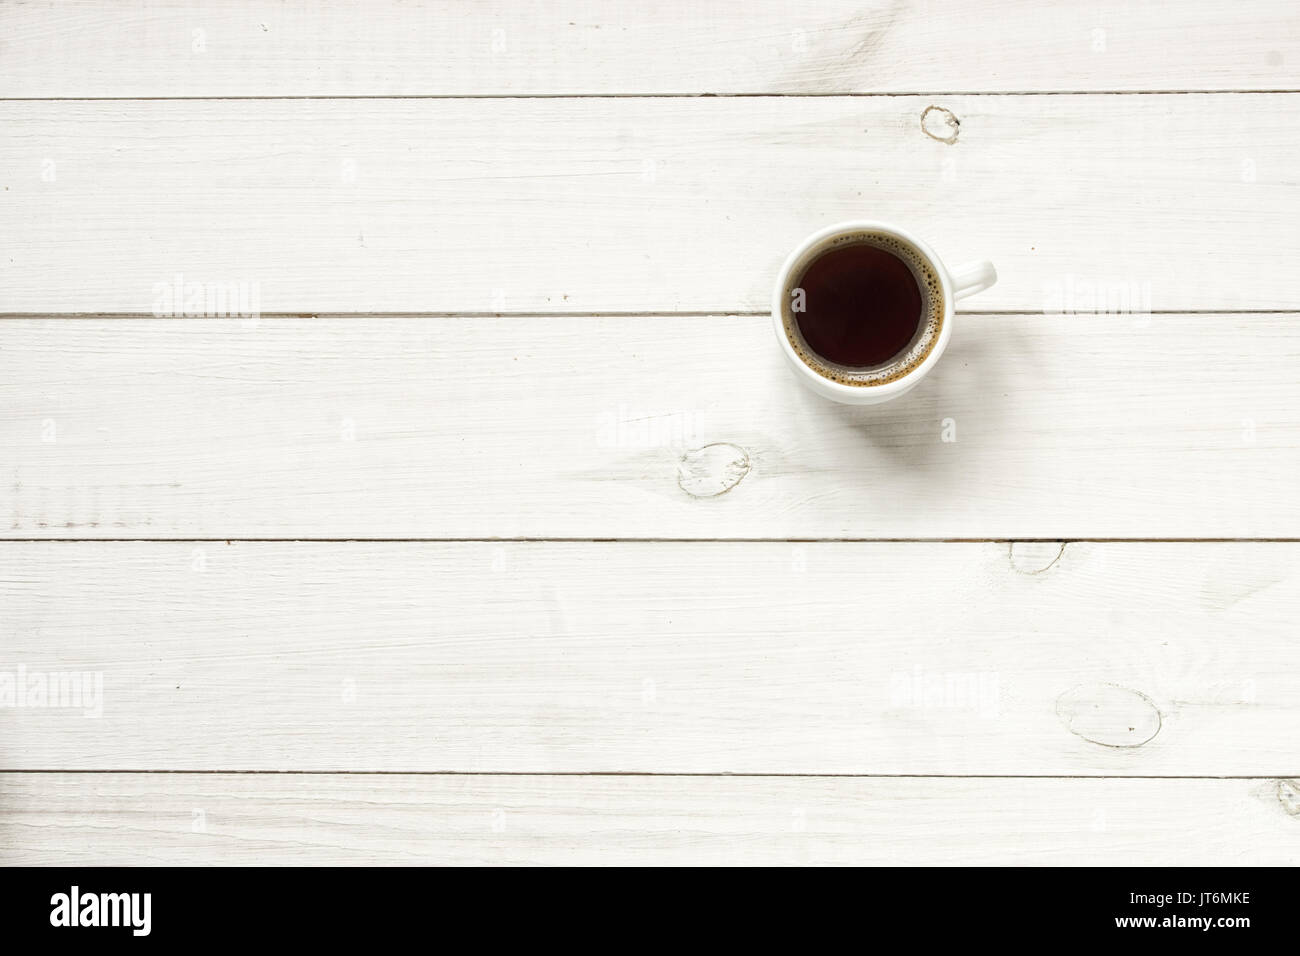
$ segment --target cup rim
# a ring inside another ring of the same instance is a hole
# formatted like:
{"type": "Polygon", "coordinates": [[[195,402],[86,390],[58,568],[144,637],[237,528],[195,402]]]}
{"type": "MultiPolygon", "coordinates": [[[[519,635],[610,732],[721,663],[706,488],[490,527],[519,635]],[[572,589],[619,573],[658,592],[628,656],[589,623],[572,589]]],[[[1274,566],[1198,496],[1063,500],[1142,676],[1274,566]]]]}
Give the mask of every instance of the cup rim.
{"type": "Polygon", "coordinates": [[[873,402],[900,394],[913,387],[933,366],[944,350],[950,336],[954,311],[949,275],[942,262],[927,244],[903,228],[879,220],[847,220],[827,226],[805,237],[788,255],[778,273],[772,297],[772,316],[776,333],[787,359],[825,394],[840,396],[860,402],[870,396],[873,402]],[[837,236],[850,232],[878,232],[905,241],[919,252],[928,262],[939,279],[943,297],[942,321],[938,337],[931,351],[918,366],[900,377],[887,382],[873,384],[847,385],[826,377],[804,362],[798,354],[786,333],[783,313],[785,284],[795,265],[811,250],[837,236]]]}

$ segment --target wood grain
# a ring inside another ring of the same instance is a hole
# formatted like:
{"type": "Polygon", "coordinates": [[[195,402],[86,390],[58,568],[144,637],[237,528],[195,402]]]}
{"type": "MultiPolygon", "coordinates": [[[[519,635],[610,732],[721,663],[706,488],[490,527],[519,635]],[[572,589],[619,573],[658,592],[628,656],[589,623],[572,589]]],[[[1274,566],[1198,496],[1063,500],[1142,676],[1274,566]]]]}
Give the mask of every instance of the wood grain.
{"type": "Polygon", "coordinates": [[[7,865],[348,865],[577,865],[626,864],[681,865],[1295,865],[1300,859],[1300,823],[1278,800],[1279,789],[1293,784],[1272,780],[1086,780],[452,776],[0,774],[0,861],[7,865]]]}
{"type": "Polygon", "coordinates": [[[1284,121],[1300,96],[1215,95],[1025,97],[1021,96],[228,101],[0,102],[0,211],[16,227],[0,233],[0,312],[171,314],[182,307],[164,296],[174,282],[206,288],[241,282],[260,313],[757,312],[768,310],[774,274],[792,247],[812,231],[839,220],[868,217],[901,223],[929,241],[950,266],[983,257],[996,262],[1002,282],[973,301],[978,309],[1061,312],[1296,309],[1300,290],[1279,278],[1300,255],[1300,185],[1293,175],[1300,128],[1284,121]],[[959,124],[955,144],[940,143],[921,127],[930,106],[947,108],[959,124]]]}
{"type": "Polygon", "coordinates": [[[903,0],[667,4],[364,2],[39,1],[0,9],[0,425],[0,724],[0,864],[947,864],[1294,865],[1300,861],[1300,659],[1294,625],[1300,588],[1300,410],[1298,260],[1300,7],[1276,0],[1256,4],[903,0]],[[779,360],[765,312],[776,267],[796,241],[830,221],[892,219],[926,237],[949,264],[990,257],[1002,282],[968,305],[942,367],[905,401],[880,408],[835,407],[802,391],[779,360]]]}
{"type": "Polygon", "coordinates": [[[1300,327],[1294,314],[1125,317],[962,316],[938,370],[902,401],[865,409],[836,406],[805,391],[783,363],[766,317],[337,318],[240,320],[8,320],[0,324],[0,534],[12,538],[1201,538],[1300,537],[1294,477],[1300,470],[1300,327]]]}
{"type": "Polygon", "coordinates": [[[1293,616],[1300,579],[1300,545],[1272,543],[1130,544],[1078,542],[1052,548],[950,543],[89,543],[10,543],[0,549],[1,671],[49,687],[51,672],[89,675],[51,706],[0,706],[0,769],[918,774],[1299,776],[1300,676],[1293,616]]]}
{"type": "Polygon", "coordinates": [[[767,0],[744,3],[557,2],[534,6],[510,2],[367,2],[285,3],[268,0],[225,0],[218,4],[161,0],[81,3],[38,2],[0,6],[0,97],[628,94],[921,92],[1083,90],[1293,89],[1300,85],[1300,20],[1291,2],[1252,2],[1245,16],[1240,8],[1204,0],[1158,3],[1005,0],[894,2],[890,0],[825,0],[814,5],[767,0]]]}

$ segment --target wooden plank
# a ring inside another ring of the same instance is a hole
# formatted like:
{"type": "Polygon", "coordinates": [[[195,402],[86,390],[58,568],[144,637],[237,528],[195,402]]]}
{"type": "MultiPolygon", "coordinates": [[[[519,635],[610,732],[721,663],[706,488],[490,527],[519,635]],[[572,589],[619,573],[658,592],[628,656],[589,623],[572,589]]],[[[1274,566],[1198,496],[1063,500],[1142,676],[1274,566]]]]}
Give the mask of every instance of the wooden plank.
{"type": "Polygon", "coordinates": [[[1299,776],[1300,676],[1293,619],[1300,577],[1300,545],[1276,543],[1075,543],[1038,549],[994,543],[103,543],[10,543],[0,549],[0,706],[4,769],[406,771],[1299,776]]]}
{"type": "Polygon", "coordinates": [[[561,2],[534,6],[508,2],[284,3],[271,0],[227,0],[221,3],[98,1],[73,4],[42,2],[0,6],[0,97],[571,94],[584,93],[823,93],[921,91],[1293,89],[1300,85],[1300,21],[1294,4],[1274,0],[1242,8],[1201,0],[1153,4],[1070,0],[1045,6],[1030,0],[888,2],[884,0],[827,0],[814,5],[765,0],[742,4],[706,3],[561,2]]]}
{"type": "Polygon", "coordinates": [[[343,865],[352,864],[561,865],[640,864],[663,865],[1294,865],[1300,861],[1300,822],[1294,816],[1295,783],[1271,780],[924,779],[653,777],[159,775],[0,774],[0,861],[7,865],[343,865]]]}
{"type": "Polygon", "coordinates": [[[823,225],[858,216],[897,221],[927,238],[951,265],[982,256],[996,262],[1003,280],[974,302],[979,309],[1065,312],[1300,308],[1300,289],[1279,279],[1279,264],[1300,259],[1300,186],[1292,175],[1300,128],[1280,121],[1300,99],[1296,96],[1078,96],[1044,99],[1024,96],[478,100],[87,102],[0,102],[0,207],[10,228],[0,233],[0,312],[173,314],[183,308],[167,294],[176,279],[208,291],[232,283],[263,313],[765,311],[778,265],[800,239],[823,225]],[[923,131],[921,118],[932,105],[948,109],[961,125],[951,146],[923,131]]]}
{"type": "Polygon", "coordinates": [[[1231,538],[1300,537],[1294,476],[1300,471],[1300,327],[1294,314],[1125,317],[962,316],[941,366],[918,389],[896,402],[869,408],[838,407],[807,392],[783,364],[766,317],[335,318],[261,320],[8,320],[0,324],[0,533],[11,538],[1231,538]]]}

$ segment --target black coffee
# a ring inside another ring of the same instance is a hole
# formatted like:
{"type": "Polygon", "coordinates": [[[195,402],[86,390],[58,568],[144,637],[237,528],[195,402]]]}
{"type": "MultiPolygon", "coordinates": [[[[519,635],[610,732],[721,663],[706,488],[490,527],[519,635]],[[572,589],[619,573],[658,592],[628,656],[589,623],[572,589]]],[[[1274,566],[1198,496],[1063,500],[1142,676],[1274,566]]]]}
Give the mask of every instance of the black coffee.
{"type": "Polygon", "coordinates": [[[803,293],[803,312],[795,304],[792,315],[806,346],[823,359],[840,366],[859,369],[883,365],[901,354],[913,343],[927,318],[927,297],[910,265],[889,250],[862,242],[831,247],[811,262],[796,283],[803,293]]]}

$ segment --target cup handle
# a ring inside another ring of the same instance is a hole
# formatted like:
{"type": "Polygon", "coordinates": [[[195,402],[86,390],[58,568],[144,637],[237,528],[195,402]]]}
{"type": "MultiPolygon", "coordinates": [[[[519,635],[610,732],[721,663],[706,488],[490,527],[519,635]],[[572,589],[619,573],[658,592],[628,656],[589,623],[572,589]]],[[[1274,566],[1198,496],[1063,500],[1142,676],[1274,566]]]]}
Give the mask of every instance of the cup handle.
{"type": "Polygon", "coordinates": [[[977,261],[954,268],[950,272],[950,278],[954,300],[960,300],[990,288],[997,282],[997,273],[992,263],[988,261],[977,261]]]}

